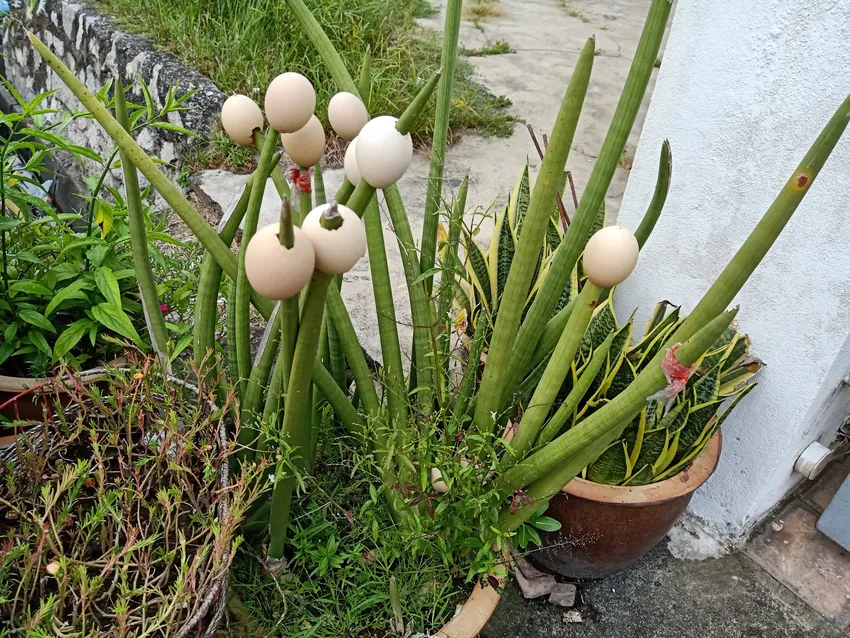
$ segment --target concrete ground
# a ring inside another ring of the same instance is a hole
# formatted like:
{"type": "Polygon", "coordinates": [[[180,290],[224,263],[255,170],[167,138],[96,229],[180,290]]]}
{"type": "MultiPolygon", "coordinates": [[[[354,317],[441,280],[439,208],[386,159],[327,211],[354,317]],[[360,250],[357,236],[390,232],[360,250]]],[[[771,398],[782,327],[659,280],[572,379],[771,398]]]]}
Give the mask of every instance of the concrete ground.
{"type": "Polygon", "coordinates": [[[850,553],[816,529],[816,521],[850,473],[850,454],[832,463],[818,480],[804,483],[777,512],[754,531],[753,537],[740,551],[729,555],[688,520],[674,528],[667,540],[627,571],[608,579],[580,585],[575,607],[567,610],[542,599],[526,600],[514,582],[507,589],[495,613],[482,634],[482,638],[802,638],[837,638],[850,636],[850,553]]]}
{"type": "MultiPolygon", "coordinates": [[[[580,197],[613,115],[639,39],[647,7],[645,0],[500,0],[503,15],[474,24],[466,19],[461,25],[461,45],[471,50],[504,39],[515,52],[507,54],[469,58],[483,84],[496,94],[505,94],[513,103],[510,109],[521,121],[510,138],[463,136],[447,153],[443,196],[450,202],[465,175],[470,181],[466,219],[482,223],[479,240],[487,244],[493,214],[502,209],[527,160],[534,175],[540,162],[524,123],[532,125],[539,135],[550,132],[577,58],[588,37],[595,35],[597,53],[584,108],[567,167],[572,173],[580,197]]],[[[342,293],[366,349],[376,358],[380,357],[368,259],[363,259],[346,277],[342,293]]],[[[415,238],[421,235],[429,159],[424,153],[417,153],[409,170],[399,184],[415,238]]],[[[412,335],[410,310],[400,257],[388,219],[384,214],[386,243],[393,284],[397,319],[403,347],[409,352],[412,335]]],[[[199,173],[194,179],[227,213],[237,200],[247,176],[215,171],[199,173]]],[[[630,163],[649,101],[645,100],[607,199],[610,220],[616,216],[625,187],[630,163]]],[[[280,202],[269,182],[260,225],[278,220],[280,202]]],[[[326,192],[333,193],[343,180],[341,169],[325,171],[326,192]]],[[[421,22],[425,28],[442,29],[443,12],[421,22]]],[[[445,2],[434,3],[443,9],[445,2]]]]}
{"type": "Polygon", "coordinates": [[[541,600],[525,600],[514,583],[510,585],[490,622],[482,633],[483,638],[838,638],[845,635],[807,606],[745,556],[738,554],[702,561],[684,561],[675,558],[661,545],[625,573],[584,586],[579,590],[582,603],[570,611],[541,600]]]}

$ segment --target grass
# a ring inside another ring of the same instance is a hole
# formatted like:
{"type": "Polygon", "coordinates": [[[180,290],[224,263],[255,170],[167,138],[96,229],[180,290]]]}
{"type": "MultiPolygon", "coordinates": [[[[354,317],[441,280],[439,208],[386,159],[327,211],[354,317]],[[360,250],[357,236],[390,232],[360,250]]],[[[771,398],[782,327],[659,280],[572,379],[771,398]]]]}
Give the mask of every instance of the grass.
{"type": "Polygon", "coordinates": [[[501,16],[504,11],[498,0],[473,0],[464,6],[463,13],[464,18],[471,21],[487,20],[493,18],[501,16]]]}
{"type": "MultiPolygon", "coordinates": [[[[325,119],[327,103],[336,90],[315,49],[303,31],[292,27],[297,23],[282,0],[151,0],[141,3],[134,0],[92,0],[95,5],[112,14],[121,26],[144,35],[211,78],[226,94],[245,93],[262,105],[265,88],[274,77],[285,70],[302,72],[313,82],[318,94],[317,114],[325,119]]],[[[427,0],[307,0],[308,5],[342,56],[350,72],[356,77],[365,51],[371,48],[373,82],[370,109],[374,114],[400,114],[425,80],[440,66],[440,42],[435,32],[419,29],[415,18],[434,13],[427,0]]],[[[473,81],[473,68],[463,60],[457,67],[454,99],[460,107],[453,110],[450,124],[453,131],[471,130],[486,135],[509,136],[516,118],[503,110],[507,100],[494,96],[473,81]]],[[[208,159],[237,164],[248,158],[215,138],[208,159]]],[[[434,121],[432,113],[420,121],[413,133],[420,142],[430,137],[434,121]]]]}
{"type": "Polygon", "coordinates": [[[573,17],[579,19],[584,23],[589,23],[589,18],[579,11],[574,8],[568,0],[558,0],[558,5],[563,8],[564,8],[568,16],[573,17]]]}
{"type": "Polygon", "coordinates": [[[470,49],[462,46],[459,51],[460,55],[468,57],[480,57],[513,53],[514,51],[506,40],[498,40],[498,41],[490,43],[476,49],[470,49]]]}
{"type": "MultiPolygon", "coordinates": [[[[385,636],[396,618],[390,597],[390,577],[398,582],[402,622],[413,631],[430,635],[450,619],[473,585],[466,583],[461,561],[452,560],[452,552],[437,532],[411,536],[397,529],[382,496],[379,472],[370,458],[361,456],[357,445],[335,430],[319,437],[324,442],[313,477],[307,477],[307,488],[293,505],[287,573],[274,580],[258,560],[264,553],[259,543],[248,542],[235,557],[231,581],[232,636],[242,638],[265,636],[331,638],[346,636],[385,636]]],[[[333,428],[332,418],[324,418],[322,428],[333,428]]]]}

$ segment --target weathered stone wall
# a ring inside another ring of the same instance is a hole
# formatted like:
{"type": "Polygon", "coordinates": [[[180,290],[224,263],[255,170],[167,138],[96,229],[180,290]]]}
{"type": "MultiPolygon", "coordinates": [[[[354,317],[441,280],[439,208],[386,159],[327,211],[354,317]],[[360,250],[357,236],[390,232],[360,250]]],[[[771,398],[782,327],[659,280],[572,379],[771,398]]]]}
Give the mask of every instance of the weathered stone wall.
{"type": "MultiPolygon", "coordinates": [[[[57,90],[47,103],[48,107],[77,111],[82,108],[80,104],[33,48],[25,32],[30,29],[58,55],[93,92],[117,75],[128,87],[139,75],[147,83],[157,108],[162,108],[170,86],[179,85],[178,97],[193,89],[199,90],[185,104],[190,110],[169,114],[169,122],[183,126],[205,139],[214,125],[224,97],[220,90],[206,77],[182,63],[172,54],[158,50],[148,39],[121,31],[104,16],[90,6],[64,0],[42,0],[31,10],[29,0],[12,0],[11,16],[4,21],[2,45],[5,58],[5,75],[26,100],[44,91],[57,90]]],[[[167,162],[178,161],[197,140],[165,129],[148,127],[139,134],[138,143],[150,154],[167,162]]],[[[87,146],[105,157],[114,145],[101,127],[89,119],[80,119],[71,123],[63,133],[74,143],[87,146]]],[[[130,101],[143,104],[144,99],[137,87],[130,101]]]]}

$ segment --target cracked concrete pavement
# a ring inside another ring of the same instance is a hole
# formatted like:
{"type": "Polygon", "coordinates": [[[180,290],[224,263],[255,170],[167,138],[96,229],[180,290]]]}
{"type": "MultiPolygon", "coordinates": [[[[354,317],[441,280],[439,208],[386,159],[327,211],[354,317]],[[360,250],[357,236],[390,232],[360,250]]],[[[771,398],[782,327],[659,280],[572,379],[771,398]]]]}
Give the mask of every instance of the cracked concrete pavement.
{"type": "MultiPolygon", "coordinates": [[[[639,39],[647,8],[645,0],[501,0],[502,15],[479,23],[464,20],[461,27],[460,44],[471,50],[503,39],[513,48],[513,53],[469,58],[481,82],[495,94],[507,96],[513,103],[510,109],[523,122],[516,126],[512,137],[502,138],[466,134],[447,151],[443,196],[450,202],[465,175],[470,177],[466,217],[481,219],[482,213],[499,211],[504,205],[527,159],[534,175],[540,163],[524,123],[530,124],[539,134],[548,132],[555,119],[574,66],[588,37],[595,35],[597,54],[584,107],[567,167],[572,172],[579,195],[586,184],[612,118],[639,39]]],[[[368,259],[363,259],[345,278],[343,296],[366,351],[380,360],[380,352],[368,259]]],[[[406,355],[410,350],[412,331],[409,305],[400,257],[388,218],[384,213],[385,235],[401,342],[406,355]]],[[[417,153],[409,170],[399,184],[415,238],[420,238],[426,191],[429,159],[425,153],[417,153]]],[[[228,212],[233,207],[247,176],[207,170],[196,177],[200,187],[228,212]]],[[[608,219],[615,219],[625,187],[628,171],[649,101],[648,97],[644,102],[607,197],[608,219]]],[[[269,182],[260,225],[277,221],[280,202],[269,182]]],[[[334,193],[343,180],[341,169],[325,170],[326,192],[334,193]]],[[[440,1],[440,13],[421,21],[424,27],[442,30],[445,0],[440,1]]],[[[493,220],[484,219],[479,239],[486,242],[493,220]]],[[[654,84],[654,72],[648,94],[654,84]]]]}

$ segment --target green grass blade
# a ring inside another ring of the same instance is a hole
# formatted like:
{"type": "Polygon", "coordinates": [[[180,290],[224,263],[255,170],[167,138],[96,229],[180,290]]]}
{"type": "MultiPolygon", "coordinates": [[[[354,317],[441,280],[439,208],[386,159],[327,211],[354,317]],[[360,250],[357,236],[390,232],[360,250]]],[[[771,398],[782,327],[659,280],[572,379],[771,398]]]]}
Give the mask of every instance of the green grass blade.
{"type": "MultiPolygon", "coordinates": [[[[643,99],[661,43],[672,5],[668,0],[652,0],[648,15],[625,85],[603,145],[568,231],[560,245],[555,252],[546,277],[525,318],[516,339],[511,357],[515,365],[524,369],[528,358],[534,351],[541,332],[549,320],[587,240],[609,187],[643,99]]],[[[502,401],[514,390],[505,386],[502,401]]]]}
{"type": "MultiPolygon", "coordinates": [[[[463,0],[449,0],[446,7],[446,16],[443,31],[441,62],[443,73],[437,92],[435,118],[430,159],[428,185],[426,196],[421,243],[420,272],[427,272],[434,267],[437,241],[437,232],[441,203],[444,166],[451,106],[455,66],[457,59],[459,34],[463,0]]],[[[433,278],[429,277],[425,283],[428,294],[432,289],[433,278]]]]}
{"type": "Polygon", "coordinates": [[[589,81],[595,47],[593,37],[587,41],[581,54],[563,100],[539,174],[535,182],[534,189],[503,294],[502,309],[497,318],[474,414],[474,422],[480,431],[491,432],[498,421],[503,407],[504,384],[513,361],[514,343],[541,250],[552,207],[572,142],[589,81]]]}
{"type": "MultiPolygon", "coordinates": [[[[153,346],[161,363],[166,370],[170,369],[168,332],[156,289],[156,285],[148,251],[148,245],[143,208],[137,170],[129,156],[122,150],[120,154],[125,186],[125,195],[130,233],[130,240],[135,272],[140,291],[140,295],[153,346]]],[[[123,85],[117,76],[114,81],[116,118],[125,131],[129,132],[130,126],[123,85]]]]}

